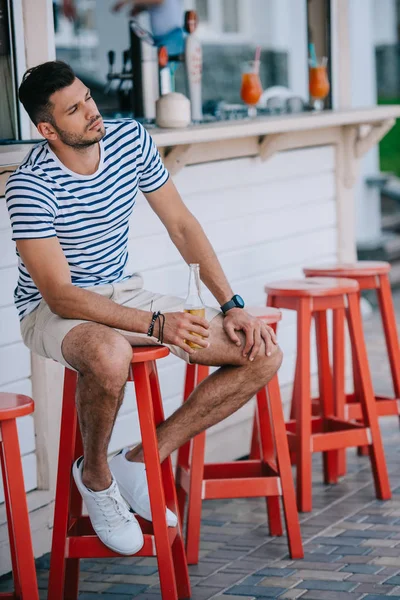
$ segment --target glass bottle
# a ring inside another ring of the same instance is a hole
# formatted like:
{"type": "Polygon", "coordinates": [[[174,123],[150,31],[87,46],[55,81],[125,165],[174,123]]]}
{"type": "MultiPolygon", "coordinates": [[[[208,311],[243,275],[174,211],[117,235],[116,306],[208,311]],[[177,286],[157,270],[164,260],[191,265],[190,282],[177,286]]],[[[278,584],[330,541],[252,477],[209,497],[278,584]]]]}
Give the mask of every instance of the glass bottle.
{"type": "MultiPolygon", "coordinates": [[[[200,268],[199,264],[190,264],[189,267],[190,268],[189,279],[188,294],[184,304],[184,311],[193,315],[205,318],[205,306],[201,297],[200,286],[200,268]]],[[[191,341],[187,341],[187,344],[191,347],[197,349],[202,347],[191,341]]],[[[191,334],[200,337],[202,336],[193,332],[191,334]]]]}

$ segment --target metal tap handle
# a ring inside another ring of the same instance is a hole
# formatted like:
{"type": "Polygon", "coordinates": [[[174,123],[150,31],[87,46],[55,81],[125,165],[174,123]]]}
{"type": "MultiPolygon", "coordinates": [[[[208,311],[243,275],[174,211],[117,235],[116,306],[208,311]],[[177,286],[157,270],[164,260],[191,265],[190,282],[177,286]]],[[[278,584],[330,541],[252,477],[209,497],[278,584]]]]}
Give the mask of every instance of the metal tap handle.
{"type": "Polygon", "coordinates": [[[111,50],[108,53],[109,72],[111,74],[112,74],[115,61],[115,51],[111,50]]]}

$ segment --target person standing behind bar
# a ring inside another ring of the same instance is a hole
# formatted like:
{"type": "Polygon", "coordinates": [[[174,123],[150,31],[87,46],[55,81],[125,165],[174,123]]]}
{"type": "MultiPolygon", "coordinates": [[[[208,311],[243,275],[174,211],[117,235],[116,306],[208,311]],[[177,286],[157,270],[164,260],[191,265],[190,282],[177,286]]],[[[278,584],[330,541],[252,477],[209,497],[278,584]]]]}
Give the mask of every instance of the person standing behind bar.
{"type": "Polygon", "coordinates": [[[183,0],[142,0],[138,1],[132,0],[119,0],[113,7],[114,13],[119,11],[126,6],[131,6],[130,15],[134,17],[145,11],[149,12],[151,28],[156,46],[166,46],[170,56],[181,54],[184,50],[184,37],[183,33],[184,13],[183,0]]]}

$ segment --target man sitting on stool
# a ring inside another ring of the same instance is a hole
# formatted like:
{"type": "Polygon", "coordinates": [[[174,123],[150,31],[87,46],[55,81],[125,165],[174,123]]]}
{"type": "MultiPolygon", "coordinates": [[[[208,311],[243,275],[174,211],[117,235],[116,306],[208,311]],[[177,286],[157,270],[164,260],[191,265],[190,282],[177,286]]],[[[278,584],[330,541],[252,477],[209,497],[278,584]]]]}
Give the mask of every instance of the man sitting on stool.
{"type": "MultiPolygon", "coordinates": [[[[103,121],[88,89],[65,63],[53,60],[28,70],[19,89],[19,98],[44,140],[35,146],[7,182],[6,199],[19,261],[19,277],[14,299],[20,315],[23,341],[31,350],[77,371],[77,409],[85,454],[74,463],[73,474],[96,532],[105,545],[122,554],[134,554],[143,546],[143,535],[134,516],[122,498],[142,517],[152,519],[141,445],[121,452],[108,463],[107,454],[110,437],[122,401],[132,355],[131,346],[163,343],[175,354],[188,362],[221,367],[196,388],[188,400],[157,429],[160,461],[190,439],[238,410],[268,382],[278,370],[282,359],[273,331],[261,321],[245,312],[240,296],[234,295],[210,243],[198,222],[185,206],[163,164],[153,141],[145,129],[134,120],[103,121]],[[183,299],[144,290],[141,277],[127,270],[129,220],[139,189],[143,192],[151,207],[164,224],[173,242],[187,263],[199,263],[203,282],[215,296],[222,310],[207,308],[205,319],[183,312],[183,299]],[[148,330],[158,310],[165,316],[163,335],[157,322],[153,332],[148,330]],[[195,351],[187,344],[192,340],[202,348],[195,351]]],[[[168,525],[176,526],[176,516],[167,510],[168,525]]]]}

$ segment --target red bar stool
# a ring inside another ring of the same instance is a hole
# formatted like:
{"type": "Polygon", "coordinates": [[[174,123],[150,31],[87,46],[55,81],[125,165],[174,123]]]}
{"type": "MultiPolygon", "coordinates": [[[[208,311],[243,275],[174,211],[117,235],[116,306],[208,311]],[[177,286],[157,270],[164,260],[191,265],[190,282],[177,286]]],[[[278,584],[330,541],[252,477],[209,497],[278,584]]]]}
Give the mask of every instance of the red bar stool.
{"type": "Polygon", "coordinates": [[[297,311],[297,357],[294,393],[296,419],[286,423],[290,450],[296,452],[297,462],[297,504],[300,511],[307,512],[312,510],[312,452],[324,452],[324,477],[326,483],[336,483],[338,474],[338,450],[368,445],[370,449],[371,464],[375,483],[376,494],[379,499],[389,499],[391,494],[372,386],[364,340],[358,295],[359,287],[355,280],[334,278],[311,278],[270,283],[265,287],[269,306],[297,311]],[[360,401],[363,417],[363,424],[348,421],[343,414],[339,414],[334,399],[344,395],[344,319],[347,318],[355,366],[360,376],[360,401]],[[314,315],[317,328],[321,415],[312,417],[310,386],[310,336],[311,320],[314,315]],[[328,347],[327,310],[333,310],[333,377],[331,372],[328,347]]]}
{"type": "MultiPolygon", "coordinates": [[[[290,554],[292,558],[300,558],[304,557],[285,426],[277,375],[266,386],[257,395],[257,407],[256,411],[259,448],[256,459],[214,464],[204,464],[206,433],[202,433],[180,448],[178,453],[176,478],[180,515],[183,521],[186,496],[188,496],[188,506],[186,540],[186,553],[188,564],[197,564],[199,560],[199,551],[202,501],[206,499],[238,498],[247,497],[266,497],[270,535],[283,536],[279,499],[282,498],[290,554]]],[[[198,384],[209,375],[209,367],[188,363],[186,370],[184,402],[198,384]]],[[[281,317],[280,311],[269,308],[255,308],[248,311],[272,325],[279,321],[281,317]]]]}
{"type": "Polygon", "coordinates": [[[0,393],[0,455],[10,547],[14,585],[14,592],[8,593],[0,593],[0,599],[17,600],[35,600],[39,598],[28,512],[16,422],[16,418],[31,414],[34,410],[34,403],[32,399],[26,396],[8,393],[0,393]]]}
{"type": "MultiPolygon", "coordinates": [[[[311,277],[344,277],[354,279],[358,282],[360,291],[365,290],[376,290],[383,326],[392,379],[394,394],[394,398],[375,395],[378,416],[393,415],[400,415],[400,350],[396,320],[389,278],[390,264],[385,262],[361,261],[348,264],[323,265],[318,267],[308,267],[304,269],[305,275],[311,277]]],[[[354,393],[345,395],[345,415],[347,419],[362,419],[362,412],[360,402],[360,390],[359,375],[356,369],[353,369],[354,393]]]]}
{"type": "MultiPolygon", "coordinates": [[[[164,415],[155,361],[169,355],[169,349],[162,347],[134,347],[129,379],[135,383],[136,396],[153,519],[152,524],[137,515],[145,540],[144,546],[135,556],[157,556],[162,598],[166,600],[173,600],[190,598],[191,593],[180,522],[175,528],[166,526],[166,506],[178,515],[178,508],[173,473],[169,457],[160,465],[156,433],[156,426],[164,420],[164,415]]],[[[75,393],[77,372],[66,368],[65,373],[54,522],[48,593],[48,600],[76,600],[78,596],[79,574],[79,559],[116,557],[121,556],[107,548],[94,533],[88,516],[82,516],[82,499],[75,485],[71,473],[73,462],[83,453],[75,406],[75,393]]]]}

